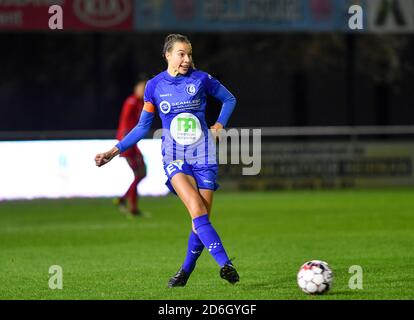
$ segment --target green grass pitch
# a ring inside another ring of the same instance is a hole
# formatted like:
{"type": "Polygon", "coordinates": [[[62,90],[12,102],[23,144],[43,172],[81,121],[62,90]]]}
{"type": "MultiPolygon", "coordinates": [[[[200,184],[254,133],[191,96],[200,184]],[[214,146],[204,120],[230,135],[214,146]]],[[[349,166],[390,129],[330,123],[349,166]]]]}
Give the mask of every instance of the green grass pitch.
{"type": "Polygon", "coordinates": [[[230,257],[235,257],[234,263],[242,280],[233,287],[219,277],[219,269],[211,256],[204,251],[186,287],[170,289],[166,287],[169,277],[175,273],[184,259],[190,226],[190,220],[182,204],[175,196],[141,199],[141,209],[151,212],[152,217],[129,220],[113,206],[110,199],[88,199],[42,200],[0,203],[0,299],[189,299],[265,299],[414,299],[414,189],[387,190],[246,192],[242,193],[217,192],[215,196],[212,221],[219,233],[230,257]],[[320,296],[308,296],[300,291],[296,283],[296,274],[301,264],[310,259],[326,260],[334,271],[334,285],[327,294],[320,296]],[[63,270],[63,290],[49,289],[49,268],[53,265],[60,265],[63,270]],[[347,286],[352,275],[348,270],[354,264],[363,268],[363,290],[352,290],[347,286]]]}

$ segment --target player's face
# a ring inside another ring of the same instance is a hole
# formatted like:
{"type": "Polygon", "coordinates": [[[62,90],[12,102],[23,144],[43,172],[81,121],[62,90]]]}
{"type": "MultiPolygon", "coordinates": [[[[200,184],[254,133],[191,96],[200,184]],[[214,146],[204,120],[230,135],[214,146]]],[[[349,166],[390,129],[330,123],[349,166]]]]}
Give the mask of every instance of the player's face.
{"type": "Polygon", "coordinates": [[[192,48],[190,44],[183,42],[175,42],[171,51],[167,52],[166,56],[168,63],[168,67],[173,70],[177,73],[182,74],[186,74],[191,66],[192,64],[192,48]]]}
{"type": "Polygon", "coordinates": [[[134,94],[135,92],[135,96],[139,97],[137,98],[141,98],[145,95],[144,94],[145,89],[146,81],[140,81],[135,87],[134,94]]]}

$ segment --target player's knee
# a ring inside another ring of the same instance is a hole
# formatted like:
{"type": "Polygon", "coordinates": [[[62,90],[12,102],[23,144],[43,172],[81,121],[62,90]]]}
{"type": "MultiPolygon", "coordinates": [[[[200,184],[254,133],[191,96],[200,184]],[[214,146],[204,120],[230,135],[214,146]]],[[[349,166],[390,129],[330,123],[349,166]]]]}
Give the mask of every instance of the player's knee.
{"type": "Polygon", "coordinates": [[[143,179],[142,178],[146,177],[147,174],[146,169],[142,169],[140,168],[135,170],[134,169],[134,173],[135,177],[139,178],[143,179]]]}
{"type": "Polygon", "coordinates": [[[207,210],[202,200],[198,197],[191,197],[188,201],[188,208],[192,216],[198,216],[207,213],[207,210]]]}

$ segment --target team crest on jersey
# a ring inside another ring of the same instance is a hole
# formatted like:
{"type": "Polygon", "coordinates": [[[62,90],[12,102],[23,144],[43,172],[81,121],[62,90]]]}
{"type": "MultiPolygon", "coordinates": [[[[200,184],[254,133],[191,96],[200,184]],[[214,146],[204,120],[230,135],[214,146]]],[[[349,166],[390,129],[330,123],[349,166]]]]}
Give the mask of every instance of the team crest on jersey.
{"type": "Polygon", "coordinates": [[[166,114],[170,112],[171,108],[171,104],[167,101],[166,102],[165,100],[161,102],[159,106],[162,113],[166,114]]]}
{"type": "Polygon", "coordinates": [[[186,86],[186,92],[190,95],[195,95],[196,91],[196,88],[194,84],[190,84],[186,86]]]}

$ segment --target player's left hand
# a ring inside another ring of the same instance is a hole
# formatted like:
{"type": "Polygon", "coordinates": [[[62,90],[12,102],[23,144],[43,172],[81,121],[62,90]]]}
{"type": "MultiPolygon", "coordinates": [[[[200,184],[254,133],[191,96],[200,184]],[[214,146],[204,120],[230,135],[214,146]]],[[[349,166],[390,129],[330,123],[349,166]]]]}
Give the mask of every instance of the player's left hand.
{"type": "Polygon", "coordinates": [[[210,129],[212,133],[215,140],[216,141],[220,141],[221,137],[220,136],[221,130],[223,129],[223,125],[217,122],[212,126],[211,125],[210,129]]]}

